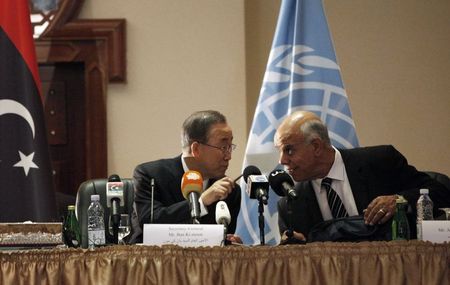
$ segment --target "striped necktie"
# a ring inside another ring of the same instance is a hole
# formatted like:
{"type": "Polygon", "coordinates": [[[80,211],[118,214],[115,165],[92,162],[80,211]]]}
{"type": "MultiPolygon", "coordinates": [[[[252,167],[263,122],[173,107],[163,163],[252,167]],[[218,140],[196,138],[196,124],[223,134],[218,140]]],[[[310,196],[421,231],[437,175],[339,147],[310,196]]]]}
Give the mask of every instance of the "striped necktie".
{"type": "Polygon", "coordinates": [[[335,191],[331,188],[332,179],[327,177],[323,179],[321,184],[325,189],[327,193],[327,197],[329,205],[333,218],[337,218],[346,217],[348,216],[348,214],[342,202],[342,201],[335,191]]]}

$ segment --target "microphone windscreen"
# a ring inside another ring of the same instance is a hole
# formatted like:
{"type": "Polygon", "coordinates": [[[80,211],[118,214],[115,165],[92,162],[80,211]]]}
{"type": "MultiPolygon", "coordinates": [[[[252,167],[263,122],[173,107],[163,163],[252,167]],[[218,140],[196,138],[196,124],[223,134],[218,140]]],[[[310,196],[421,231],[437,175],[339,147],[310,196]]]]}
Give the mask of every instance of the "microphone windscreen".
{"type": "Polygon", "coordinates": [[[226,202],[222,201],[219,201],[216,205],[215,217],[217,225],[218,224],[224,224],[229,225],[231,221],[231,216],[227,205],[226,202]]]}
{"type": "Polygon", "coordinates": [[[244,169],[243,174],[245,182],[248,183],[247,180],[248,180],[248,176],[253,175],[261,175],[261,172],[256,166],[250,165],[244,169]]]}
{"type": "Polygon", "coordinates": [[[183,175],[181,182],[181,190],[184,198],[188,200],[189,193],[194,192],[201,194],[203,189],[203,180],[201,175],[198,171],[194,171],[190,170],[186,172],[183,175]]]}
{"type": "Polygon", "coordinates": [[[106,184],[106,188],[107,206],[109,209],[111,206],[111,201],[112,199],[116,199],[120,200],[120,206],[124,206],[124,182],[122,182],[120,178],[117,174],[112,174],[114,175],[109,176],[108,181],[106,184]]]}
{"type": "Polygon", "coordinates": [[[271,187],[278,196],[285,196],[285,192],[284,190],[283,183],[287,183],[293,187],[294,183],[290,175],[283,170],[275,170],[270,173],[269,178],[269,183],[271,187]]]}
{"type": "Polygon", "coordinates": [[[120,177],[116,174],[113,174],[109,176],[108,181],[109,182],[119,182],[121,181],[120,177]]]}

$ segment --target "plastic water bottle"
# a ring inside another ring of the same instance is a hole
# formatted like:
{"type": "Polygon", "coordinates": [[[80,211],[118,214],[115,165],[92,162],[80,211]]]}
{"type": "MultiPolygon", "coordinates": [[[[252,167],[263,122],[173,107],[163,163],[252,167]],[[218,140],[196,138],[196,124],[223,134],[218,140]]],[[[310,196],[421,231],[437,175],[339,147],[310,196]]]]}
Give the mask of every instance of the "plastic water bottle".
{"type": "Polygon", "coordinates": [[[419,240],[423,240],[422,229],[422,221],[427,220],[433,220],[433,203],[428,194],[430,190],[426,189],[420,189],[420,194],[421,194],[417,202],[417,239],[419,240]]]}
{"type": "Polygon", "coordinates": [[[88,244],[89,248],[93,248],[98,246],[105,245],[105,233],[104,214],[104,210],[100,202],[100,195],[91,195],[91,203],[87,210],[88,226],[88,244]]]}

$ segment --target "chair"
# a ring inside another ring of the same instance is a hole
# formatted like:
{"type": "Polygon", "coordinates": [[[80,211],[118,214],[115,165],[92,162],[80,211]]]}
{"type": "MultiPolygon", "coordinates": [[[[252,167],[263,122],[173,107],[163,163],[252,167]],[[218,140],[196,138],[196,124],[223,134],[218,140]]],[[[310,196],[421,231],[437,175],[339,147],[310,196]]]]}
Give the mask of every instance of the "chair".
{"type": "MultiPolygon", "coordinates": [[[[76,208],[77,218],[79,222],[81,234],[81,243],[83,248],[88,248],[87,219],[87,210],[91,201],[91,195],[97,194],[100,195],[100,201],[105,211],[104,215],[105,227],[105,235],[110,242],[112,237],[109,233],[109,224],[110,210],[107,206],[106,188],[106,184],[109,180],[105,178],[95,179],[84,181],[79,187],[76,199],[76,208]]],[[[121,179],[124,184],[124,206],[120,206],[120,213],[129,215],[129,222],[131,226],[131,215],[133,211],[134,193],[133,179],[128,178],[121,179]]]]}
{"type": "MultiPolygon", "coordinates": [[[[450,181],[449,177],[445,174],[437,172],[431,171],[425,171],[425,173],[433,179],[437,181],[446,187],[447,190],[450,191],[450,181]]],[[[434,219],[439,220],[445,220],[447,219],[447,215],[444,210],[439,210],[439,212],[440,214],[434,219]]]]}
{"type": "Polygon", "coordinates": [[[445,174],[432,171],[425,171],[425,173],[435,180],[439,182],[444,185],[447,189],[449,192],[450,190],[450,181],[449,177],[445,174]]]}

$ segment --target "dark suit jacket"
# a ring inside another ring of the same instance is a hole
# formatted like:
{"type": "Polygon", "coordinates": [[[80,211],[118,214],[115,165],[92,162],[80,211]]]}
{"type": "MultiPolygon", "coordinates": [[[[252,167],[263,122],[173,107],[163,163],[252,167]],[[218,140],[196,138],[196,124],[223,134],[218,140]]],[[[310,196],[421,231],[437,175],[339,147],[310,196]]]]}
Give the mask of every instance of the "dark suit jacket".
{"type": "MultiPolygon", "coordinates": [[[[417,171],[413,166],[408,165],[406,158],[392,146],[376,146],[370,147],[340,150],[359,215],[362,215],[363,211],[373,199],[379,196],[397,194],[402,195],[408,200],[412,215],[410,225],[412,237],[415,238],[415,224],[416,202],[420,195],[419,188],[428,188],[430,192],[430,198],[434,201],[435,216],[439,207],[450,206],[450,194],[443,185],[432,179],[426,173],[417,171]]],[[[303,233],[307,237],[312,227],[323,221],[322,215],[311,182],[305,181],[296,184],[296,191],[299,196],[297,200],[292,202],[292,230],[303,233]]],[[[279,224],[280,234],[288,229],[289,221],[287,198],[283,198],[278,201],[279,224]]]]}
{"type": "MultiPolygon", "coordinates": [[[[187,224],[192,223],[189,204],[189,201],[184,199],[181,190],[181,182],[184,172],[181,160],[181,155],[174,158],[158,160],[141,164],[136,167],[133,175],[135,191],[134,200],[134,211],[132,217],[132,236],[129,243],[142,242],[142,229],[144,223],[150,223],[151,205],[151,178],[154,178],[154,196],[153,223],[166,224],[187,224]]],[[[231,222],[228,228],[228,233],[234,233],[236,228],[236,221],[240,209],[241,195],[240,187],[237,184],[231,194],[224,200],[227,204],[231,215],[231,222]]],[[[207,206],[208,214],[200,218],[200,223],[205,224],[216,224],[215,217],[215,210],[217,202],[207,206]]],[[[215,181],[210,180],[210,185],[215,181]]]]}

